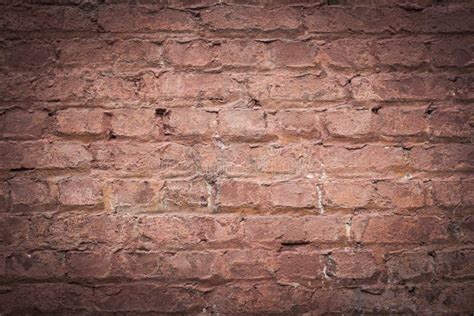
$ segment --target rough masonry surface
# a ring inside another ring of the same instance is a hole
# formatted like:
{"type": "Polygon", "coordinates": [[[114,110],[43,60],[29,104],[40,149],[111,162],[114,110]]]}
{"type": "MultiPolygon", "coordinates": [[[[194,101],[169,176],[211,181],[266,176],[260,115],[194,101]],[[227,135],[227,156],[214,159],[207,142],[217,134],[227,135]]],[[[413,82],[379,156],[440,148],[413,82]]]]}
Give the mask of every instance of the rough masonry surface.
{"type": "Polygon", "coordinates": [[[469,0],[294,0],[163,0],[159,1],[93,0],[1,0],[0,13],[0,315],[179,314],[259,314],[316,315],[330,313],[468,314],[474,312],[474,148],[472,144],[474,118],[474,3],[469,0]]]}

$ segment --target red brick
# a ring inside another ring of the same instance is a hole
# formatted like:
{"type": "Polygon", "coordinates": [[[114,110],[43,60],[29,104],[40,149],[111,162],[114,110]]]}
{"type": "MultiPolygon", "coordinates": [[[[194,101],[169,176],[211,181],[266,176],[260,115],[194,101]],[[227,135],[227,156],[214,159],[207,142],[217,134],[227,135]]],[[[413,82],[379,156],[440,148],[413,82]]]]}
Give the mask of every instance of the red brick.
{"type": "Polygon", "coordinates": [[[302,252],[298,253],[284,252],[278,256],[276,268],[276,276],[280,282],[295,283],[306,283],[303,281],[313,281],[322,278],[321,256],[317,253],[311,252],[302,252]]]}
{"type": "Polygon", "coordinates": [[[29,234],[29,220],[27,217],[8,215],[10,214],[0,214],[0,246],[8,248],[9,247],[16,250],[21,249],[28,242],[29,234]]]}
{"type": "Polygon", "coordinates": [[[159,134],[159,121],[155,114],[155,109],[122,109],[113,111],[111,118],[111,126],[113,134],[118,136],[133,137],[156,138],[159,134]]]}
{"type": "Polygon", "coordinates": [[[436,137],[472,137],[473,133],[471,129],[471,123],[474,113],[471,107],[449,107],[436,109],[429,117],[429,122],[430,134],[436,137]]]}
{"type": "Polygon", "coordinates": [[[420,146],[414,147],[410,150],[410,165],[417,170],[436,171],[447,170],[445,171],[460,170],[472,170],[473,152],[474,147],[469,144],[440,144],[424,147],[420,146]]]}
{"type": "Polygon", "coordinates": [[[146,65],[157,65],[161,60],[161,48],[159,44],[150,41],[142,40],[125,40],[107,41],[75,39],[61,41],[59,45],[60,49],[59,62],[68,66],[83,66],[96,65],[99,67],[111,67],[109,66],[122,67],[128,65],[135,67],[138,65],[148,66],[146,65]]]}
{"type": "Polygon", "coordinates": [[[75,279],[76,278],[91,278],[98,279],[106,277],[110,274],[111,266],[110,255],[102,253],[97,252],[77,251],[72,251],[66,253],[66,265],[67,273],[68,277],[75,279]]]}
{"type": "Polygon", "coordinates": [[[271,65],[270,50],[266,44],[254,41],[231,39],[233,40],[224,40],[219,43],[219,47],[217,55],[217,60],[220,65],[225,66],[245,67],[256,66],[260,66],[268,69],[271,65]]]}
{"type": "Polygon", "coordinates": [[[0,48],[0,58],[3,62],[2,68],[4,67],[12,69],[25,69],[36,68],[45,66],[53,60],[55,56],[55,47],[49,43],[39,42],[19,42],[15,41],[13,42],[7,42],[7,46],[0,48]]]}
{"type": "Polygon", "coordinates": [[[390,282],[395,283],[402,281],[432,277],[434,272],[433,267],[432,260],[427,252],[405,252],[407,253],[395,254],[390,254],[385,258],[387,266],[387,271],[390,282]]]}
{"type": "Polygon", "coordinates": [[[345,111],[341,109],[340,111],[328,112],[324,114],[325,125],[330,135],[341,137],[362,137],[374,132],[375,121],[376,119],[374,113],[368,110],[355,110],[357,111],[349,110],[345,111]]]}
{"type": "Polygon", "coordinates": [[[378,268],[377,268],[373,254],[369,252],[336,252],[329,255],[330,264],[326,272],[329,276],[341,279],[364,279],[371,278],[377,272],[378,268]]]}
{"type": "Polygon", "coordinates": [[[220,205],[225,208],[230,207],[254,208],[258,207],[267,206],[269,199],[269,192],[268,188],[258,183],[245,181],[225,180],[218,184],[219,199],[220,205]]]}
{"type": "Polygon", "coordinates": [[[269,132],[274,133],[279,136],[291,135],[295,136],[315,138],[320,138],[322,135],[322,125],[320,121],[320,115],[313,111],[279,111],[273,114],[271,112],[267,117],[269,132]]]}
{"type": "Polygon", "coordinates": [[[375,192],[374,185],[369,181],[360,180],[356,181],[338,180],[340,181],[327,181],[322,184],[323,192],[323,204],[325,207],[346,208],[362,208],[367,206],[372,200],[375,192]]]}
{"type": "Polygon", "coordinates": [[[90,177],[75,177],[66,179],[59,182],[59,200],[62,204],[67,205],[94,205],[98,204],[102,202],[102,188],[100,182],[90,177]]]}
{"type": "Polygon", "coordinates": [[[58,142],[54,143],[38,142],[6,143],[4,141],[0,146],[1,161],[0,168],[4,169],[21,168],[37,168],[41,169],[62,168],[74,168],[87,167],[92,159],[91,155],[83,145],[73,142],[58,142]]]}
{"type": "Polygon", "coordinates": [[[433,100],[440,99],[442,100],[453,97],[462,98],[469,98],[470,93],[467,82],[468,78],[460,76],[459,79],[453,80],[449,77],[445,75],[434,75],[426,74],[422,75],[382,74],[354,78],[352,81],[352,90],[356,99],[360,101],[369,100],[385,100],[389,101],[394,100],[433,100]]]}
{"type": "Polygon", "coordinates": [[[259,249],[247,249],[241,250],[235,249],[237,250],[229,250],[219,255],[218,263],[219,269],[219,275],[228,280],[241,279],[261,279],[270,277],[277,267],[273,267],[275,254],[276,253],[259,249]]]}
{"type": "Polygon", "coordinates": [[[352,236],[357,242],[369,243],[405,244],[410,243],[418,244],[432,243],[440,241],[445,241],[449,239],[448,225],[448,221],[437,217],[429,216],[412,217],[404,216],[357,216],[352,221],[352,236]]]}
{"type": "Polygon", "coordinates": [[[464,193],[462,187],[462,182],[458,181],[446,179],[436,179],[431,182],[432,188],[432,194],[435,205],[444,206],[456,206],[461,204],[463,197],[464,193]]]}
{"type": "Polygon", "coordinates": [[[257,146],[246,144],[236,144],[226,147],[221,155],[224,173],[230,176],[235,176],[253,174],[294,174],[307,167],[311,171],[319,172],[319,169],[315,170],[309,168],[318,168],[311,165],[317,163],[313,160],[308,158],[307,160],[301,159],[307,154],[306,149],[298,145],[292,146],[257,146]]]}
{"type": "Polygon", "coordinates": [[[20,176],[12,179],[8,181],[11,187],[10,195],[12,204],[44,204],[53,203],[56,199],[56,193],[54,189],[50,183],[46,180],[39,177],[32,177],[20,176]]]}
{"type": "Polygon", "coordinates": [[[31,6],[29,7],[13,7],[3,8],[1,18],[3,22],[1,26],[2,30],[21,31],[96,31],[96,26],[93,20],[93,12],[88,12],[79,8],[78,6],[31,6]]]}
{"type": "Polygon", "coordinates": [[[0,115],[0,135],[2,138],[23,139],[39,138],[46,133],[48,124],[48,113],[45,111],[27,111],[18,109],[5,112],[1,117],[0,115]]]}
{"type": "Polygon", "coordinates": [[[270,44],[270,53],[272,57],[273,63],[276,67],[299,66],[303,66],[308,67],[315,66],[316,62],[316,48],[314,44],[310,42],[298,42],[282,41],[278,41],[270,44]]]}
{"type": "Polygon", "coordinates": [[[344,99],[348,94],[347,87],[344,86],[344,79],[333,76],[325,76],[313,74],[306,74],[302,76],[278,73],[280,74],[261,74],[252,76],[249,80],[249,89],[250,93],[260,100],[282,100],[305,101],[315,100],[322,101],[329,101],[344,99]]]}
{"type": "Polygon", "coordinates": [[[430,63],[430,45],[429,38],[416,38],[408,37],[410,38],[390,39],[377,41],[377,43],[374,47],[374,53],[378,61],[378,65],[400,65],[410,67],[414,67],[424,63],[430,63]]]}
{"type": "Polygon", "coordinates": [[[176,10],[162,9],[157,10],[152,8],[137,6],[133,7],[127,6],[105,6],[98,9],[98,22],[101,27],[110,32],[142,32],[165,31],[176,31],[194,30],[197,24],[190,13],[176,10]]]}
{"type": "Polygon", "coordinates": [[[109,142],[105,143],[96,143],[91,146],[91,150],[94,154],[94,166],[103,169],[107,169],[111,168],[122,172],[137,175],[155,175],[159,173],[162,177],[179,176],[187,176],[193,174],[195,170],[194,153],[191,147],[174,143],[138,143],[109,142]]]}
{"type": "Polygon", "coordinates": [[[217,131],[217,114],[204,109],[182,109],[178,108],[176,109],[171,109],[167,115],[165,133],[177,136],[187,136],[204,135],[211,136],[217,131]]]}
{"type": "Polygon", "coordinates": [[[474,62],[474,56],[472,43],[472,39],[469,34],[467,37],[462,36],[458,37],[441,38],[432,42],[431,44],[432,56],[432,63],[436,66],[441,67],[446,66],[459,67],[472,65],[474,62]]]}
{"type": "Polygon", "coordinates": [[[133,228],[125,237],[125,243],[128,249],[134,250],[135,249],[161,250],[166,249],[171,250],[200,248],[204,248],[208,250],[217,247],[230,246],[234,246],[242,243],[241,229],[239,224],[240,218],[237,216],[207,216],[187,214],[179,216],[173,215],[139,216],[134,222],[133,228]]]}
{"type": "Polygon", "coordinates": [[[114,212],[137,210],[137,211],[150,210],[158,210],[158,193],[162,188],[164,184],[163,182],[150,181],[144,180],[121,180],[112,182],[106,191],[111,195],[107,197],[107,201],[114,212]]]}
{"type": "Polygon", "coordinates": [[[385,181],[381,182],[377,182],[376,186],[377,204],[385,207],[408,208],[418,208],[426,206],[428,203],[428,192],[426,184],[418,181],[404,181],[392,182],[385,181]]]}
{"type": "Polygon", "coordinates": [[[327,243],[344,240],[345,236],[345,220],[347,219],[342,216],[310,216],[298,217],[276,216],[268,217],[264,215],[259,217],[249,217],[244,220],[243,227],[245,236],[248,242],[279,244],[318,243],[324,242],[327,243]]]}
{"type": "Polygon", "coordinates": [[[471,249],[461,249],[457,250],[452,250],[440,251],[435,253],[435,262],[434,266],[437,274],[444,279],[468,278],[472,278],[474,274],[474,259],[474,251],[471,249]]]}
{"type": "Polygon", "coordinates": [[[270,197],[271,205],[277,208],[317,208],[317,193],[316,189],[314,185],[307,181],[289,181],[285,182],[275,183],[270,186],[270,197]]]}
{"type": "Polygon", "coordinates": [[[159,196],[159,209],[165,211],[192,212],[208,212],[211,210],[207,207],[212,207],[211,196],[211,189],[210,185],[201,179],[188,180],[190,181],[183,180],[169,181],[165,181],[163,189],[159,196]]]}
{"type": "Polygon", "coordinates": [[[215,62],[217,55],[217,47],[213,42],[197,41],[185,42],[173,41],[165,44],[164,52],[163,54],[165,59],[172,64],[179,66],[193,66],[198,67],[207,66],[215,62]]]}
{"type": "Polygon", "coordinates": [[[11,254],[7,257],[7,262],[8,276],[13,278],[30,279],[42,279],[59,278],[65,275],[64,261],[63,254],[52,251],[39,251],[30,253],[22,252],[18,252],[11,254]]]}
{"type": "Polygon", "coordinates": [[[428,121],[425,114],[425,109],[405,107],[390,107],[386,106],[379,109],[375,118],[376,122],[375,127],[375,134],[378,134],[390,136],[419,136],[425,134],[428,130],[428,121]]]}
{"type": "Polygon", "coordinates": [[[209,25],[212,29],[225,30],[232,30],[255,29],[266,31],[282,29],[297,29],[301,24],[299,15],[297,11],[291,8],[269,9],[265,9],[253,7],[232,7],[232,8],[220,6],[202,12],[201,15],[203,22],[209,25]]]}
{"type": "Polygon", "coordinates": [[[356,173],[367,173],[371,174],[376,173],[384,173],[402,168],[404,165],[403,150],[400,148],[386,146],[372,145],[368,145],[361,148],[357,148],[351,149],[338,146],[322,148],[321,153],[321,157],[324,167],[327,172],[335,172],[347,174],[356,173]]]}
{"type": "Polygon", "coordinates": [[[107,129],[107,125],[108,115],[103,110],[90,108],[72,108],[64,110],[58,111],[55,116],[56,118],[56,129],[60,134],[75,135],[99,135],[105,133],[107,129]]]}
{"type": "Polygon", "coordinates": [[[368,68],[378,64],[373,52],[374,43],[371,41],[346,38],[348,39],[337,39],[321,43],[316,58],[316,62],[323,65],[329,65],[340,68],[368,68]]]}
{"type": "Polygon", "coordinates": [[[219,134],[223,136],[236,137],[236,138],[243,137],[259,137],[265,134],[265,119],[264,112],[251,109],[232,109],[220,112],[218,117],[219,121],[219,134]]]}
{"type": "Polygon", "coordinates": [[[234,96],[238,96],[242,87],[228,75],[223,73],[174,73],[169,72],[162,74],[159,78],[149,75],[144,75],[143,80],[144,86],[140,93],[143,98],[152,99],[175,98],[193,98],[228,99],[234,96]]]}

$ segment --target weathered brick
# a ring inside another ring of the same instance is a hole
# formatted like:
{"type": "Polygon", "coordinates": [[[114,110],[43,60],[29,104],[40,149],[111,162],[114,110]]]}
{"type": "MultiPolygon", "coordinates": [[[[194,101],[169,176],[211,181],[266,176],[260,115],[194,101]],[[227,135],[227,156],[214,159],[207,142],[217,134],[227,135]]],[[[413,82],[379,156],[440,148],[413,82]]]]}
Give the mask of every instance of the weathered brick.
{"type": "Polygon", "coordinates": [[[315,66],[316,62],[316,53],[317,49],[313,43],[309,42],[297,42],[283,41],[279,41],[270,44],[270,54],[272,57],[273,64],[278,67],[282,67],[293,66],[295,67],[302,66],[308,67],[315,66]]]}
{"type": "Polygon", "coordinates": [[[323,191],[322,196],[322,202],[325,207],[346,208],[362,208],[367,206],[372,200],[375,189],[373,184],[369,181],[354,181],[340,180],[338,181],[327,181],[322,184],[323,191]]]}
{"type": "Polygon", "coordinates": [[[428,205],[428,193],[427,184],[419,181],[399,181],[395,182],[391,181],[384,181],[382,182],[377,182],[375,186],[376,188],[377,204],[386,207],[409,208],[419,208],[428,205]]]}
{"type": "Polygon", "coordinates": [[[378,270],[373,254],[369,252],[337,252],[329,255],[329,263],[326,274],[339,279],[364,279],[372,277],[378,270]],[[357,262],[357,264],[353,263],[357,262]]]}
{"type": "Polygon", "coordinates": [[[245,218],[243,225],[244,233],[247,241],[251,242],[277,244],[302,244],[314,242],[337,242],[345,239],[345,220],[348,220],[342,216],[311,216],[297,217],[275,216],[271,217],[251,217],[245,218]]]}
{"type": "Polygon", "coordinates": [[[52,251],[40,251],[36,252],[18,252],[10,254],[7,258],[6,265],[7,265],[8,277],[23,279],[44,279],[59,278],[65,276],[64,258],[63,254],[52,251]]]}
{"type": "Polygon", "coordinates": [[[65,263],[68,277],[73,278],[92,278],[96,279],[103,278],[109,275],[111,268],[111,264],[110,255],[102,253],[96,252],[76,251],[66,252],[65,263]]]}
{"type": "Polygon", "coordinates": [[[296,29],[302,25],[297,11],[291,8],[267,9],[252,7],[234,7],[231,9],[227,7],[220,6],[205,11],[201,13],[202,20],[212,28],[219,30],[232,30],[255,29],[267,31],[282,29],[296,29]]]}
{"type": "Polygon", "coordinates": [[[390,282],[396,283],[402,281],[433,277],[434,270],[433,267],[433,260],[427,252],[405,252],[407,253],[393,254],[388,254],[386,258],[387,271],[390,282]]]}
{"type": "Polygon", "coordinates": [[[66,179],[59,182],[59,200],[62,204],[67,205],[94,205],[98,204],[102,202],[102,190],[100,182],[95,179],[91,177],[74,177],[72,178],[66,179]]]}
{"type": "Polygon", "coordinates": [[[27,142],[17,143],[1,142],[0,147],[1,162],[0,168],[4,169],[25,168],[37,168],[41,169],[60,168],[77,168],[89,166],[92,157],[84,145],[73,142],[58,142],[54,143],[40,142],[27,142]]]}
{"type": "Polygon", "coordinates": [[[437,274],[444,279],[469,278],[473,278],[472,277],[474,273],[473,267],[474,261],[474,251],[471,249],[461,249],[457,250],[452,250],[440,251],[435,253],[434,266],[437,274]]]}
{"type": "Polygon", "coordinates": [[[277,111],[279,112],[267,114],[268,129],[270,133],[273,133],[280,137],[284,137],[288,135],[307,137],[316,139],[321,137],[323,128],[320,120],[320,116],[317,112],[311,111],[277,111]]]}
{"type": "Polygon", "coordinates": [[[159,122],[154,109],[122,109],[113,111],[111,117],[111,130],[113,134],[119,136],[132,137],[157,138],[159,134],[159,122]]]}
{"type": "Polygon", "coordinates": [[[472,121],[474,114],[471,107],[460,107],[443,107],[435,110],[429,117],[429,124],[430,134],[436,137],[465,137],[472,138],[473,134],[471,127],[472,121]]]}
{"type": "Polygon", "coordinates": [[[361,148],[347,148],[339,146],[321,148],[321,157],[325,170],[329,172],[349,174],[354,173],[382,173],[403,168],[405,164],[403,156],[403,152],[402,148],[374,145],[368,145],[361,148]]]}
{"type": "Polygon", "coordinates": [[[178,108],[176,109],[170,109],[165,118],[166,124],[164,133],[168,135],[181,136],[212,136],[217,130],[217,114],[210,110],[200,109],[182,109],[178,108]]]}
{"type": "Polygon", "coordinates": [[[72,108],[70,109],[58,111],[55,116],[56,120],[56,129],[60,134],[75,135],[99,135],[105,133],[107,130],[108,114],[102,110],[91,108],[72,108]]]}
{"type": "Polygon", "coordinates": [[[45,111],[27,111],[19,109],[15,110],[11,110],[4,113],[0,116],[0,135],[2,138],[21,139],[26,139],[39,138],[46,133],[48,125],[48,113],[45,111]]]}
{"type": "Polygon", "coordinates": [[[223,136],[236,137],[259,137],[265,134],[265,113],[261,111],[250,109],[232,109],[230,110],[225,110],[219,113],[219,134],[223,136]]]}
{"type": "Polygon", "coordinates": [[[200,67],[207,66],[215,62],[217,55],[217,46],[211,42],[199,41],[185,42],[174,41],[165,43],[164,54],[164,58],[172,64],[179,66],[191,66],[200,67]]]}
{"type": "Polygon", "coordinates": [[[433,171],[450,170],[468,170],[472,169],[473,146],[469,144],[453,144],[443,144],[428,146],[419,146],[413,147],[410,151],[410,165],[417,170],[433,171]]]}
{"type": "Polygon", "coordinates": [[[120,5],[121,6],[106,6],[99,8],[98,15],[98,22],[101,27],[110,32],[142,32],[165,31],[189,31],[195,29],[197,24],[190,13],[182,11],[165,9],[155,9],[151,7],[138,6],[132,7],[120,5]]]}
{"type": "Polygon", "coordinates": [[[11,188],[10,192],[11,200],[12,204],[25,204],[29,205],[40,204],[49,204],[53,203],[56,199],[56,193],[51,183],[40,177],[34,177],[20,176],[12,179],[8,181],[11,188]]]}
{"type": "Polygon", "coordinates": [[[448,229],[449,223],[447,220],[432,216],[421,216],[417,217],[401,216],[361,216],[355,217],[352,221],[352,236],[356,241],[366,243],[378,243],[397,244],[416,243],[420,244],[431,243],[448,240],[450,236],[448,229]]]}
{"type": "Polygon", "coordinates": [[[55,47],[51,43],[43,42],[33,42],[15,41],[13,42],[7,42],[5,46],[0,46],[0,59],[3,63],[1,67],[12,69],[27,69],[43,67],[45,66],[53,60],[55,55],[55,47]]]}

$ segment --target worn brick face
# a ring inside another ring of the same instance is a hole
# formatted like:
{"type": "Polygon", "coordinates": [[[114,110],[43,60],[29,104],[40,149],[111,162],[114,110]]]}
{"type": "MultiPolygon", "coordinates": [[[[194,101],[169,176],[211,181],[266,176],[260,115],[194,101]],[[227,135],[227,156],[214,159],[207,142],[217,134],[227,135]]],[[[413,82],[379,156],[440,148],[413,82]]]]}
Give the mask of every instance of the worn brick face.
{"type": "Polygon", "coordinates": [[[467,0],[422,1],[286,0],[258,1],[241,0],[93,1],[78,0],[0,1],[0,315],[178,314],[191,315],[448,314],[474,314],[474,277],[474,174],[473,129],[474,121],[474,4],[467,0]]]}

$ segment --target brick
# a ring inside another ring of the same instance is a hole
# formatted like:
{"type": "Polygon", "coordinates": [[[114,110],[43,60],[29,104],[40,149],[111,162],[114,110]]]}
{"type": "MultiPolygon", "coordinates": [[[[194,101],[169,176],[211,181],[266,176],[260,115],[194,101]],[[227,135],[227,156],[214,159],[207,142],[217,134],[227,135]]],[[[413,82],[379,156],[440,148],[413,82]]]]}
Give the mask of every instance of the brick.
{"type": "Polygon", "coordinates": [[[102,190],[100,182],[92,178],[88,177],[75,177],[66,179],[59,182],[59,200],[62,204],[67,205],[96,205],[102,202],[102,190]]]}
{"type": "Polygon", "coordinates": [[[473,265],[474,251],[471,249],[460,249],[458,250],[446,251],[442,251],[436,252],[434,261],[435,259],[434,267],[438,275],[444,279],[468,278],[472,278],[473,274],[473,265]]]}
{"type": "Polygon", "coordinates": [[[55,116],[56,118],[56,131],[62,134],[71,135],[97,135],[104,134],[107,130],[108,115],[103,110],[90,108],[71,108],[64,110],[58,111],[55,116]]]}
{"type": "Polygon", "coordinates": [[[63,254],[52,251],[39,251],[30,253],[22,252],[18,252],[8,255],[6,264],[8,271],[8,276],[15,279],[42,279],[59,278],[65,275],[64,261],[63,254]]]}
{"type": "Polygon", "coordinates": [[[470,129],[472,119],[474,114],[469,107],[449,107],[437,109],[429,116],[429,124],[430,134],[436,137],[472,137],[473,135],[471,128],[470,129]]]}
{"type": "Polygon", "coordinates": [[[322,183],[323,193],[322,203],[325,207],[344,208],[362,208],[367,207],[372,200],[375,192],[374,185],[369,181],[330,181],[322,183]]]}
{"type": "Polygon", "coordinates": [[[290,66],[299,67],[308,67],[315,66],[316,62],[316,54],[317,48],[310,42],[299,42],[281,41],[271,43],[270,53],[272,57],[273,64],[278,67],[286,67],[290,66]]]}
{"type": "Polygon", "coordinates": [[[291,8],[269,9],[265,9],[253,7],[233,7],[231,8],[220,6],[201,12],[202,21],[213,29],[220,30],[232,30],[255,29],[265,31],[277,30],[279,29],[286,30],[297,29],[301,24],[297,11],[291,8]]]}
{"type": "Polygon", "coordinates": [[[1,30],[22,31],[96,31],[96,27],[94,22],[93,12],[88,12],[77,7],[71,6],[34,6],[30,7],[10,7],[2,11],[2,22],[1,30]]]}
{"type": "Polygon", "coordinates": [[[314,138],[321,138],[323,129],[320,118],[317,112],[309,111],[279,111],[275,113],[267,115],[268,127],[269,132],[274,133],[280,137],[281,136],[291,135],[296,136],[314,138]]]}
{"type": "Polygon", "coordinates": [[[8,214],[0,214],[0,246],[7,248],[10,247],[17,250],[24,246],[27,243],[29,235],[29,222],[27,217],[17,216],[12,215],[8,214]]]}
{"type": "Polygon", "coordinates": [[[330,243],[344,240],[345,236],[345,226],[344,222],[345,218],[341,216],[311,216],[297,217],[275,216],[271,217],[264,216],[260,217],[249,217],[244,220],[243,225],[244,233],[248,242],[276,244],[292,244],[318,242],[330,243]]]}
{"type": "Polygon", "coordinates": [[[223,136],[236,137],[259,137],[265,134],[265,116],[264,112],[251,109],[233,109],[231,110],[227,110],[220,112],[218,117],[219,121],[219,134],[223,136]]]}
{"type": "Polygon", "coordinates": [[[191,147],[174,143],[137,143],[110,142],[106,143],[96,143],[91,146],[91,151],[94,156],[94,166],[103,169],[112,168],[122,172],[137,175],[156,175],[158,172],[162,177],[180,176],[188,176],[194,173],[195,169],[194,156],[194,152],[191,147]]]}
{"type": "Polygon", "coordinates": [[[46,180],[39,177],[32,177],[20,176],[12,179],[8,181],[10,185],[11,189],[10,193],[11,199],[12,204],[27,204],[31,205],[36,204],[50,204],[56,202],[56,193],[54,189],[50,183],[46,180]]]}
{"type": "Polygon", "coordinates": [[[322,277],[322,272],[321,257],[318,253],[310,252],[302,252],[298,253],[284,252],[278,256],[277,263],[278,261],[276,268],[276,276],[280,282],[301,282],[307,280],[311,281],[323,278],[322,277]]]}
{"type": "Polygon", "coordinates": [[[107,198],[109,205],[115,212],[120,211],[143,210],[157,210],[159,201],[158,193],[164,185],[162,182],[133,180],[127,181],[123,180],[112,182],[107,190],[111,194],[107,198]]]}
{"type": "Polygon", "coordinates": [[[416,108],[390,107],[383,107],[378,110],[376,117],[375,132],[377,134],[392,136],[421,136],[427,133],[428,129],[428,121],[425,114],[425,109],[416,108]]]}
{"type": "Polygon", "coordinates": [[[428,203],[428,194],[427,185],[418,181],[407,181],[391,182],[386,181],[382,182],[377,182],[376,186],[377,204],[387,207],[406,208],[420,208],[426,206],[428,203]]]}
{"type": "Polygon", "coordinates": [[[369,252],[337,252],[330,255],[329,258],[330,263],[326,273],[332,277],[340,279],[364,279],[371,278],[378,270],[373,254],[369,252]]]}
{"type": "Polygon", "coordinates": [[[113,111],[111,118],[111,128],[114,135],[128,137],[158,138],[159,133],[159,121],[155,114],[155,109],[122,109],[113,111]]]}
{"type": "Polygon", "coordinates": [[[446,220],[436,217],[428,216],[413,217],[403,216],[359,216],[352,219],[352,235],[355,240],[359,242],[368,243],[406,244],[413,243],[418,244],[431,243],[449,240],[448,223],[446,220]]]}
{"type": "Polygon", "coordinates": [[[448,171],[453,170],[468,170],[472,169],[472,157],[473,147],[468,144],[439,144],[441,145],[436,145],[424,147],[420,146],[414,147],[410,150],[410,164],[415,170],[436,171],[444,170],[448,171]]]}
{"type": "Polygon", "coordinates": [[[388,172],[392,170],[396,170],[402,168],[404,164],[403,152],[401,148],[385,146],[369,145],[362,148],[357,148],[351,149],[338,146],[322,148],[321,153],[321,157],[324,167],[327,172],[352,173],[373,173],[388,172]]]}
{"type": "Polygon", "coordinates": [[[270,50],[266,44],[255,41],[233,39],[231,40],[224,40],[219,43],[219,48],[217,51],[217,63],[223,66],[245,67],[260,66],[264,68],[269,68],[271,65],[270,50]]]}
{"type": "Polygon", "coordinates": [[[470,92],[468,91],[467,78],[460,77],[459,79],[453,80],[445,75],[411,75],[409,76],[397,74],[378,74],[354,78],[352,81],[352,89],[355,99],[359,101],[368,100],[373,100],[377,101],[382,100],[437,100],[442,100],[453,97],[460,98],[469,98],[470,92]]]}
{"type": "Polygon", "coordinates": [[[293,181],[291,182],[285,182],[275,183],[270,186],[270,197],[271,205],[277,208],[315,208],[317,205],[317,192],[314,185],[309,182],[305,181],[293,181]]]}
{"type": "Polygon", "coordinates": [[[212,206],[211,195],[210,191],[212,190],[209,184],[201,179],[196,179],[189,181],[166,181],[160,195],[160,204],[159,208],[164,211],[193,212],[208,212],[208,207],[212,206]]]}
{"type": "Polygon", "coordinates": [[[203,109],[180,109],[171,109],[167,115],[165,131],[166,134],[178,136],[198,136],[196,135],[211,136],[217,131],[217,114],[203,109]]]}
{"type": "Polygon", "coordinates": [[[426,252],[422,253],[418,252],[406,252],[408,253],[394,254],[389,254],[385,260],[387,261],[387,271],[390,282],[395,283],[408,280],[413,280],[433,277],[434,270],[433,269],[432,259],[426,252]]]}
{"type": "Polygon", "coordinates": [[[179,66],[188,66],[201,67],[210,65],[214,63],[217,57],[217,46],[211,42],[200,41],[184,42],[172,41],[165,44],[164,52],[163,54],[165,59],[172,64],[179,66]]]}
{"type": "Polygon", "coordinates": [[[302,159],[306,153],[306,149],[299,146],[290,146],[286,147],[274,146],[253,146],[246,144],[231,145],[224,149],[221,158],[223,162],[223,171],[226,175],[235,176],[259,173],[264,174],[295,174],[301,170],[312,168],[311,163],[317,163],[310,159],[306,160],[302,159]]]}
{"type": "Polygon", "coordinates": [[[41,169],[60,168],[79,168],[89,166],[92,156],[83,145],[73,142],[58,142],[54,143],[40,142],[31,142],[13,143],[1,142],[0,147],[1,161],[0,168],[4,169],[25,168],[37,168],[41,169]]]}
{"type": "Polygon", "coordinates": [[[268,187],[265,187],[258,183],[245,181],[223,180],[218,185],[220,206],[225,208],[230,207],[230,208],[237,207],[259,207],[266,206],[269,200],[269,192],[268,187]]]}
{"type": "Polygon", "coordinates": [[[474,61],[473,51],[472,40],[468,34],[468,37],[452,37],[440,39],[436,40],[431,43],[432,55],[432,63],[436,66],[441,67],[445,66],[460,67],[472,65],[474,61]]]}
{"type": "Polygon", "coordinates": [[[110,274],[111,266],[110,256],[106,254],[102,253],[82,251],[72,251],[66,253],[66,257],[65,259],[68,278],[69,277],[74,279],[79,278],[91,278],[98,279],[106,277],[110,274]]]}
{"type": "Polygon", "coordinates": [[[257,279],[268,278],[277,269],[276,264],[275,253],[259,249],[247,249],[241,250],[238,249],[226,251],[219,256],[219,260],[217,264],[219,267],[219,275],[228,280],[239,279],[257,279]]]}
{"type": "Polygon", "coordinates": [[[208,250],[218,247],[226,246],[230,246],[242,243],[241,229],[239,223],[240,220],[238,216],[208,216],[188,214],[179,216],[167,214],[153,216],[139,216],[134,222],[134,227],[126,234],[124,242],[129,250],[162,250],[195,249],[204,248],[208,250]],[[159,230],[155,229],[160,226],[159,230]]]}
{"type": "Polygon", "coordinates": [[[158,78],[148,75],[143,76],[144,87],[140,92],[140,96],[149,99],[178,98],[220,99],[225,100],[240,95],[242,87],[227,74],[221,73],[174,73],[168,72],[163,74],[158,78]]]}
{"type": "Polygon", "coordinates": [[[0,134],[2,138],[21,139],[32,139],[39,138],[46,133],[48,125],[48,113],[45,111],[27,111],[18,109],[9,111],[0,116],[0,134]],[[24,123],[28,121],[28,125],[24,123]]]}
{"type": "Polygon", "coordinates": [[[375,120],[376,120],[375,115],[372,111],[366,110],[357,110],[355,111],[351,110],[345,111],[341,110],[341,111],[328,112],[324,114],[325,126],[331,136],[332,135],[338,137],[361,137],[366,136],[374,132],[375,120]]]}
{"type": "Polygon", "coordinates": [[[454,206],[462,204],[463,193],[462,186],[460,181],[452,181],[442,179],[444,180],[435,180],[431,182],[432,186],[432,194],[435,205],[446,206],[454,206]]]}
{"type": "Polygon", "coordinates": [[[429,38],[402,38],[400,39],[390,39],[378,41],[374,48],[374,53],[380,65],[399,65],[409,67],[414,67],[424,63],[429,63],[431,59],[429,38]]]}
{"type": "Polygon", "coordinates": [[[120,5],[121,6],[106,6],[99,8],[98,15],[98,24],[105,30],[111,32],[142,32],[165,31],[187,31],[194,30],[197,24],[190,13],[176,10],[162,9],[156,10],[153,8],[144,7],[140,6],[132,7],[120,5]],[[127,20],[127,24],[122,22],[127,20]]]}
{"type": "Polygon", "coordinates": [[[100,67],[106,67],[112,65],[116,67],[121,67],[129,65],[132,67],[137,65],[150,66],[159,64],[161,60],[161,48],[159,44],[150,41],[142,40],[126,40],[104,41],[89,39],[85,40],[81,39],[76,39],[72,40],[64,40],[59,43],[60,50],[59,63],[69,66],[81,66],[96,65],[100,67]]]}
{"type": "Polygon", "coordinates": [[[0,58],[3,62],[2,68],[4,67],[8,69],[28,69],[44,67],[54,59],[55,55],[55,47],[49,43],[39,42],[34,42],[14,41],[12,42],[7,42],[7,45],[0,47],[0,58]]]}
{"type": "Polygon", "coordinates": [[[287,74],[261,74],[252,76],[249,80],[249,89],[250,93],[260,100],[282,100],[305,101],[317,100],[320,101],[331,101],[343,99],[348,95],[347,87],[345,87],[342,79],[334,76],[320,76],[316,74],[306,74],[303,76],[298,76],[287,74]]]}
{"type": "Polygon", "coordinates": [[[318,64],[324,65],[328,65],[339,68],[369,68],[378,64],[377,58],[374,54],[374,44],[372,41],[352,39],[348,38],[346,39],[337,39],[322,43],[319,47],[316,58],[315,59],[318,64]]]}

